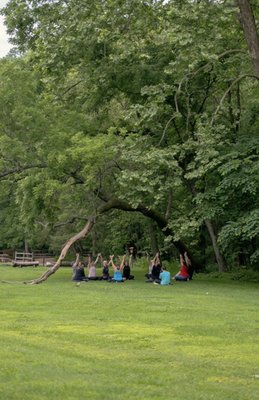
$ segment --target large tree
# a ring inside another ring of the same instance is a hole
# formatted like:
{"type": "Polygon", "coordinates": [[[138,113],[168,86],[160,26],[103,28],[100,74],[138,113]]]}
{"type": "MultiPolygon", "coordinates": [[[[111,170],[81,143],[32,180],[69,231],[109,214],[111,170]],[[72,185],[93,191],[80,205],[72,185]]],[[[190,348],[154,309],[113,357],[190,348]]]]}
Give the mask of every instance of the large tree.
{"type": "MultiPolygon", "coordinates": [[[[245,94],[248,90],[255,98],[257,91],[252,79],[246,80],[251,73],[249,58],[245,56],[245,42],[233,8],[221,2],[201,1],[164,2],[160,1],[102,2],[91,3],[77,0],[72,2],[24,1],[10,1],[5,11],[9,30],[20,50],[28,52],[29,60],[40,75],[44,90],[43,99],[71,117],[70,123],[59,117],[47,134],[45,158],[48,164],[43,173],[35,170],[21,185],[24,193],[23,204],[29,214],[51,213],[52,220],[74,220],[74,231],[89,217],[101,214],[108,204],[129,211],[135,210],[155,220],[167,237],[175,243],[180,252],[190,246],[197,250],[202,228],[207,228],[220,270],[225,270],[225,265],[217,239],[232,220],[242,217],[240,190],[236,185],[236,196],[231,195],[230,183],[243,176],[243,165],[239,164],[238,178],[233,173],[236,169],[236,154],[243,154],[243,160],[251,159],[256,147],[256,140],[251,149],[245,149],[243,121],[248,122],[247,101],[245,94]],[[47,193],[42,189],[48,187],[47,193]]],[[[243,181],[246,186],[245,196],[250,195],[249,212],[253,212],[254,196],[248,181],[243,181]]],[[[81,236],[93,225],[89,221],[81,236]]],[[[68,242],[67,250],[74,240],[68,242]]],[[[249,180],[256,181],[250,174],[249,180]]]]}

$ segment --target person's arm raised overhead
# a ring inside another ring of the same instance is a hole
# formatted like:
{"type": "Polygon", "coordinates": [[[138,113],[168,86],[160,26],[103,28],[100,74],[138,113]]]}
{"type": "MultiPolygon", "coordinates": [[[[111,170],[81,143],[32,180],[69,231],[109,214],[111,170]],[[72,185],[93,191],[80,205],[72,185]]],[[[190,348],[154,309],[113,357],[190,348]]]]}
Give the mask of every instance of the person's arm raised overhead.
{"type": "Polygon", "coordinates": [[[78,267],[80,255],[79,253],[76,253],[76,257],[75,266],[78,267]]]}
{"type": "Polygon", "coordinates": [[[115,266],[114,262],[113,258],[114,260],[114,255],[111,255],[110,257],[110,261],[112,266],[115,271],[116,269],[116,264],[115,266]]]}
{"type": "Polygon", "coordinates": [[[122,258],[120,266],[120,270],[122,270],[123,269],[126,256],[126,254],[124,254],[122,258]]]}
{"type": "Polygon", "coordinates": [[[191,261],[188,256],[187,253],[187,252],[184,253],[184,257],[186,264],[186,266],[189,267],[191,266],[191,261]]]}
{"type": "Polygon", "coordinates": [[[97,264],[101,254],[99,252],[95,261],[94,262],[95,267],[96,265],[97,264]]]}
{"type": "Polygon", "coordinates": [[[129,259],[129,264],[130,268],[133,268],[133,254],[130,254],[129,259]]]}

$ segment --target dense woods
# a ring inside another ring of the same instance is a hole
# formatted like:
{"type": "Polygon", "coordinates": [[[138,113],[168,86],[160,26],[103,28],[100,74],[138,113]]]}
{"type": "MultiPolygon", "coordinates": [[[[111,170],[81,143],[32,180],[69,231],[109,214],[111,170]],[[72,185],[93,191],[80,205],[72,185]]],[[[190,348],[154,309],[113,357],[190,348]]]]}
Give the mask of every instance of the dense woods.
{"type": "Polygon", "coordinates": [[[23,248],[25,243],[31,248],[58,251],[63,248],[59,261],[50,273],[56,270],[69,249],[122,253],[125,245],[135,244],[139,251],[155,252],[159,248],[164,258],[171,259],[187,249],[196,269],[210,268],[225,271],[243,265],[259,269],[259,38],[258,33],[259,7],[256,1],[126,0],[74,0],[58,1],[10,0],[3,11],[10,36],[15,48],[8,57],[0,60],[0,247],[23,248]]]}

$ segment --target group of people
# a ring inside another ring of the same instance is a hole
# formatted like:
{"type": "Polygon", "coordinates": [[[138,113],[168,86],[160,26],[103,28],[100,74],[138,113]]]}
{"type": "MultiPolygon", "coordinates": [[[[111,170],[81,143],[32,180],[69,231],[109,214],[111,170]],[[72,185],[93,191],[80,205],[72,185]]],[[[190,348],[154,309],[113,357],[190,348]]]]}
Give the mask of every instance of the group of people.
{"type": "Polygon", "coordinates": [[[75,262],[72,265],[72,272],[73,270],[72,279],[74,281],[90,281],[105,280],[111,282],[123,282],[126,280],[131,280],[135,278],[131,273],[130,263],[126,259],[126,255],[123,256],[120,262],[114,263],[114,255],[110,255],[109,260],[104,259],[101,253],[98,254],[95,261],[92,260],[91,256],[88,256],[88,260],[87,265],[88,273],[86,277],[85,270],[85,265],[80,259],[80,255],[81,254],[77,253],[75,262]],[[97,277],[97,272],[96,268],[99,261],[102,263],[102,275],[97,277]],[[110,266],[112,266],[114,272],[112,277],[110,275],[110,266]]]}
{"type": "MultiPolygon", "coordinates": [[[[135,278],[131,273],[131,269],[130,265],[132,260],[132,256],[131,254],[128,261],[125,254],[120,261],[114,262],[114,255],[110,255],[109,260],[103,258],[100,252],[94,262],[89,255],[87,265],[88,273],[86,277],[85,270],[85,264],[80,259],[79,253],[77,253],[75,261],[72,266],[73,273],[72,278],[73,281],[88,281],[105,280],[111,282],[123,282],[126,280],[131,280],[135,278]],[[96,266],[100,260],[102,267],[102,276],[97,276],[96,266]],[[110,265],[113,270],[113,276],[110,275],[110,265]]],[[[193,271],[191,261],[185,251],[184,255],[180,254],[180,271],[172,277],[169,271],[167,271],[166,267],[162,267],[161,259],[159,253],[156,254],[154,258],[150,260],[148,273],[144,276],[148,279],[145,282],[163,285],[168,285],[171,283],[171,279],[177,281],[187,281],[192,279],[193,271]]]]}
{"type": "Polygon", "coordinates": [[[157,253],[154,258],[150,260],[148,273],[145,275],[147,279],[146,281],[147,283],[151,283],[165,285],[169,285],[171,281],[171,275],[169,271],[167,271],[165,267],[162,267],[162,265],[159,252],[157,253]]]}
{"type": "MultiPolygon", "coordinates": [[[[147,279],[146,282],[151,283],[157,284],[166,285],[170,284],[171,280],[171,275],[169,271],[167,271],[165,267],[162,267],[162,265],[159,253],[157,253],[154,258],[150,261],[148,273],[145,275],[147,279]]],[[[172,280],[181,281],[187,281],[192,279],[193,272],[191,262],[186,251],[184,255],[180,254],[180,268],[179,272],[172,277],[172,280]]]]}

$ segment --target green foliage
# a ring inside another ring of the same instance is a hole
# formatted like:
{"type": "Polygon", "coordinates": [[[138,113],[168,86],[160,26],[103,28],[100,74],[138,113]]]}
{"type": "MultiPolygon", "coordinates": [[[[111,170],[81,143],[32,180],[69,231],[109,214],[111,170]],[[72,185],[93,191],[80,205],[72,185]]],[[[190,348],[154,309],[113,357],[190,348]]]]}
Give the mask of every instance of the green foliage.
{"type": "MultiPolygon", "coordinates": [[[[80,0],[62,2],[10,0],[4,10],[8,29],[24,58],[2,60],[0,67],[0,174],[8,176],[1,184],[13,200],[1,203],[2,220],[9,217],[1,228],[3,243],[13,246],[27,239],[36,246],[47,245],[56,249],[72,234],[81,229],[89,215],[94,215],[103,200],[115,197],[127,201],[133,208],[142,205],[166,217],[171,231],[164,243],[158,233],[159,244],[166,252],[173,240],[180,240],[208,259],[208,263],[214,262],[209,234],[204,229],[206,219],[212,223],[216,243],[227,257],[231,248],[231,264],[246,248],[248,258],[256,265],[258,240],[258,83],[245,76],[252,73],[249,57],[245,55],[245,40],[232,3],[208,1],[123,1],[118,0],[87,2],[80,0]],[[9,221],[12,216],[12,228],[9,221]]],[[[143,218],[124,216],[120,213],[111,213],[111,219],[96,225],[97,248],[120,252],[124,243],[133,240],[144,248],[149,246],[147,225],[143,218]]],[[[85,247],[92,247],[94,241],[93,237],[86,240],[85,247]]]]}

